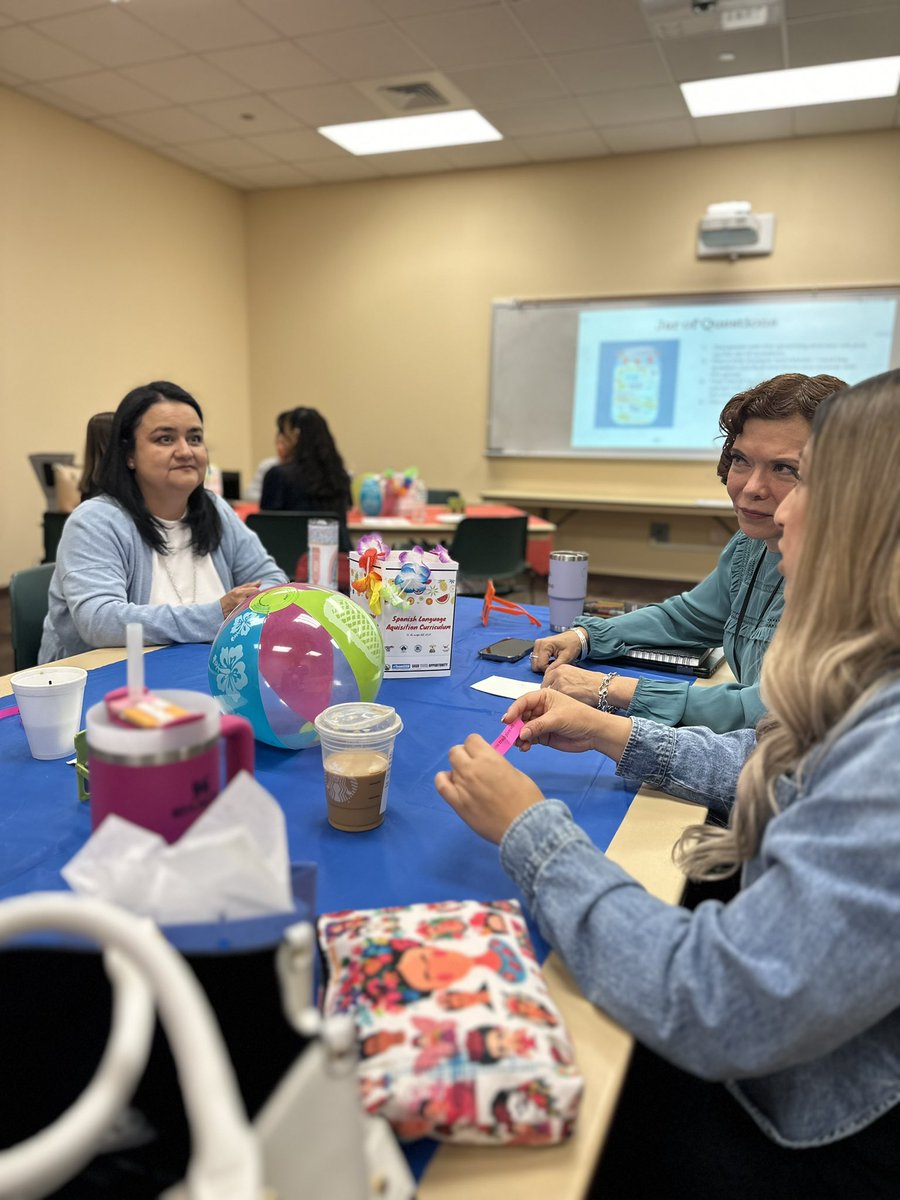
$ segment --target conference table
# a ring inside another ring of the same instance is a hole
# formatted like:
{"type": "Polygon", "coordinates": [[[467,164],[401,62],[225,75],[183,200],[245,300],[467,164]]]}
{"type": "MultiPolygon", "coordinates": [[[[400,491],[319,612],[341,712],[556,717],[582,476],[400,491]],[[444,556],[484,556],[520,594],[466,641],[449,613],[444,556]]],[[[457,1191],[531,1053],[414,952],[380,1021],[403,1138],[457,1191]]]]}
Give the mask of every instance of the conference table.
{"type": "MultiPolygon", "coordinates": [[[[291,752],[257,743],[256,777],[278,800],[285,814],[291,860],[317,863],[316,911],[455,899],[521,898],[499,864],[497,848],[477,837],[440,799],[433,786],[433,774],[446,766],[448,748],[474,731],[493,741],[509,701],[471,687],[491,675],[535,681],[526,659],[511,665],[480,660],[477,648],[504,636],[541,636],[549,633],[546,608],[528,608],[544,622],[540,630],[520,615],[493,612],[484,628],[481,599],[459,597],[456,609],[451,677],[386,679],[378,699],[397,708],[405,724],[396,746],[387,815],[381,827],[363,834],[341,833],[327,824],[320,750],[316,748],[291,752]]],[[[420,1200],[495,1200],[499,1188],[521,1200],[576,1200],[584,1196],[615,1107],[631,1050],[631,1036],[584,999],[564,965],[529,925],[551,991],[570,1030],[586,1086],[576,1133],[566,1144],[548,1148],[483,1148],[416,1143],[407,1154],[418,1176],[420,1200]]],[[[685,828],[705,819],[705,810],[643,787],[635,796],[602,755],[567,755],[536,746],[526,759],[511,755],[546,792],[564,800],[593,840],[653,892],[673,904],[680,898],[683,879],[671,861],[670,849],[685,828]]],[[[37,762],[30,757],[19,717],[0,719],[0,780],[5,801],[0,817],[0,897],[65,886],[58,871],[90,836],[89,811],[76,797],[75,771],[64,760],[37,762]]],[[[208,645],[162,647],[145,657],[146,680],[152,689],[176,686],[207,692],[208,645]]],[[[92,651],[67,661],[89,668],[86,707],[126,681],[122,649],[92,651]]],[[[0,679],[0,695],[10,694],[8,678],[0,679]]],[[[212,930],[211,941],[222,945],[221,931],[212,930]]]]}
{"type": "MultiPolygon", "coordinates": [[[[450,543],[457,525],[464,518],[511,517],[527,515],[523,509],[506,504],[467,505],[463,513],[450,512],[445,505],[427,505],[423,513],[414,518],[396,514],[385,516],[368,516],[356,508],[347,512],[347,528],[353,542],[366,533],[380,532],[389,544],[425,539],[431,542],[450,543]]],[[[553,548],[553,537],[557,528],[554,523],[540,516],[529,515],[527,530],[527,557],[529,564],[535,572],[545,577],[549,574],[549,555],[553,548]]],[[[233,501],[232,506],[243,520],[251,513],[260,512],[258,504],[245,501],[233,501]]]]}

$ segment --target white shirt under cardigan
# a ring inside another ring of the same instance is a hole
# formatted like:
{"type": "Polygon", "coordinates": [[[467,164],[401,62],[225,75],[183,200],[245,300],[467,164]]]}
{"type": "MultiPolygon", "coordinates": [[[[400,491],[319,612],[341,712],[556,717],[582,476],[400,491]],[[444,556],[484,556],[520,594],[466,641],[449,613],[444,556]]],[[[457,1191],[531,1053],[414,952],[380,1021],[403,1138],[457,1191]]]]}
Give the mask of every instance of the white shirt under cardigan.
{"type": "Polygon", "coordinates": [[[183,518],[176,521],[159,520],[167,550],[166,554],[154,552],[152,556],[152,579],[149,605],[176,605],[204,603],[220,599],[229,589],[223,585],[211,556],[198,557],[193,554],[190,527],[183,518]]]}
{"type": "MultiPolygon", "coordinates": [[[[57,560],[49,591],[49,604],[38,661],[43,663],[103,646],[124,646],[126,625],[131,621],[143,624],[145,644],[212,642],[222,621],[220,597],[194,605],[152,604],[153,551],[143,542],[131,517],[109,496],[103,496],[81,503],[66,521],[57,551],[57,560]]],[[[259,541],[225,501],[209,492],[222,522],[222,542],[210,557],[223,587],[220,596],[239,584],[260,580],[262,588],[286,582],[286,577],[259,541]]]]}

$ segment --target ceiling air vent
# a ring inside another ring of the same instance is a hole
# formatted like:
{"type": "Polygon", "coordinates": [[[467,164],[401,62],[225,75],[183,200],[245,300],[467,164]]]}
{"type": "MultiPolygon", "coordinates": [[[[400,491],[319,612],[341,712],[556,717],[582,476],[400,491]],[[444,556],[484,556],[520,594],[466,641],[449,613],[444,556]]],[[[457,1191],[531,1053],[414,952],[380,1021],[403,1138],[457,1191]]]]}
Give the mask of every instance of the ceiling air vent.
{"type": "Polygon", "coordinates": [[[417,81],[409,83],[379,87],[378,92],[388,103],[400,112],[420,112],[450,107],[450,101],[427,81],[417,81]]]}
{"type": "Polygon", "coordinates": [[[419,74],[376,79],[355,83],[354,87],[369,99],[381,112],[390,117],[462,109],[473,107],[467,97],[440,72],[423,72],[419,74]]]}

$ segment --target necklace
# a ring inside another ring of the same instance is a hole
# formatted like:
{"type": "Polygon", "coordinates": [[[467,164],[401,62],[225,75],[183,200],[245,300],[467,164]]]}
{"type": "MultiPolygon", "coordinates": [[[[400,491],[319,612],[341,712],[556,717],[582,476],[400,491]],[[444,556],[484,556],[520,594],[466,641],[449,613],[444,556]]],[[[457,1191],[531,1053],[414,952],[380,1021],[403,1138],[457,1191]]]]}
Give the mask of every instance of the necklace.
{"type": "MultiPolygon", "coordinates": [[[[751,595],[758,576],[768,551],[765,547],[762,554],[758,559],[752,576],[745,593],[735,628],[734,641],[735,676],[740,680],[740,655],[738,645],[738,639],[743,625],[751,595]]],[[[756,619],[754,628],[759,628],[765,615],[783,584],[783,578],[779,578],[771,591],[761,612],[756,619]]]]}
{"type": "MultiPolygon", "coordinates": [[[[175,580],[168,561],[169,555],[173,549],[172,543],[167,536],[166,541],[166,553],[159,555],[165,574],[179,602],[183,606],[196,604],[197,588],[197,563],[191,548],[192,583],[191,600],[185,599],[175,580]]],[[[187,548],[185,546],[179,547],[175,546],[175,550],[187,548]]]]}

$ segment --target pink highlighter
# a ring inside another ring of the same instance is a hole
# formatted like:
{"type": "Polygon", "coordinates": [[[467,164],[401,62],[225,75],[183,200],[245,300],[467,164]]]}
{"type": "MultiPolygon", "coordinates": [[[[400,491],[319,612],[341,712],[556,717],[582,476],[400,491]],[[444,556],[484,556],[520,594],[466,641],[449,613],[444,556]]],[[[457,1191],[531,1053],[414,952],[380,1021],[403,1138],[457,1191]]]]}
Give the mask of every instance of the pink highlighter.
{"type": "Polygon", "coordinates": [[[495,740],[492,744],[492,748],[500,754],[504,756],[515,743],[524,724],[523,719],[516,719],[513,723],[505,727],[503,731],[495,740]]]}

